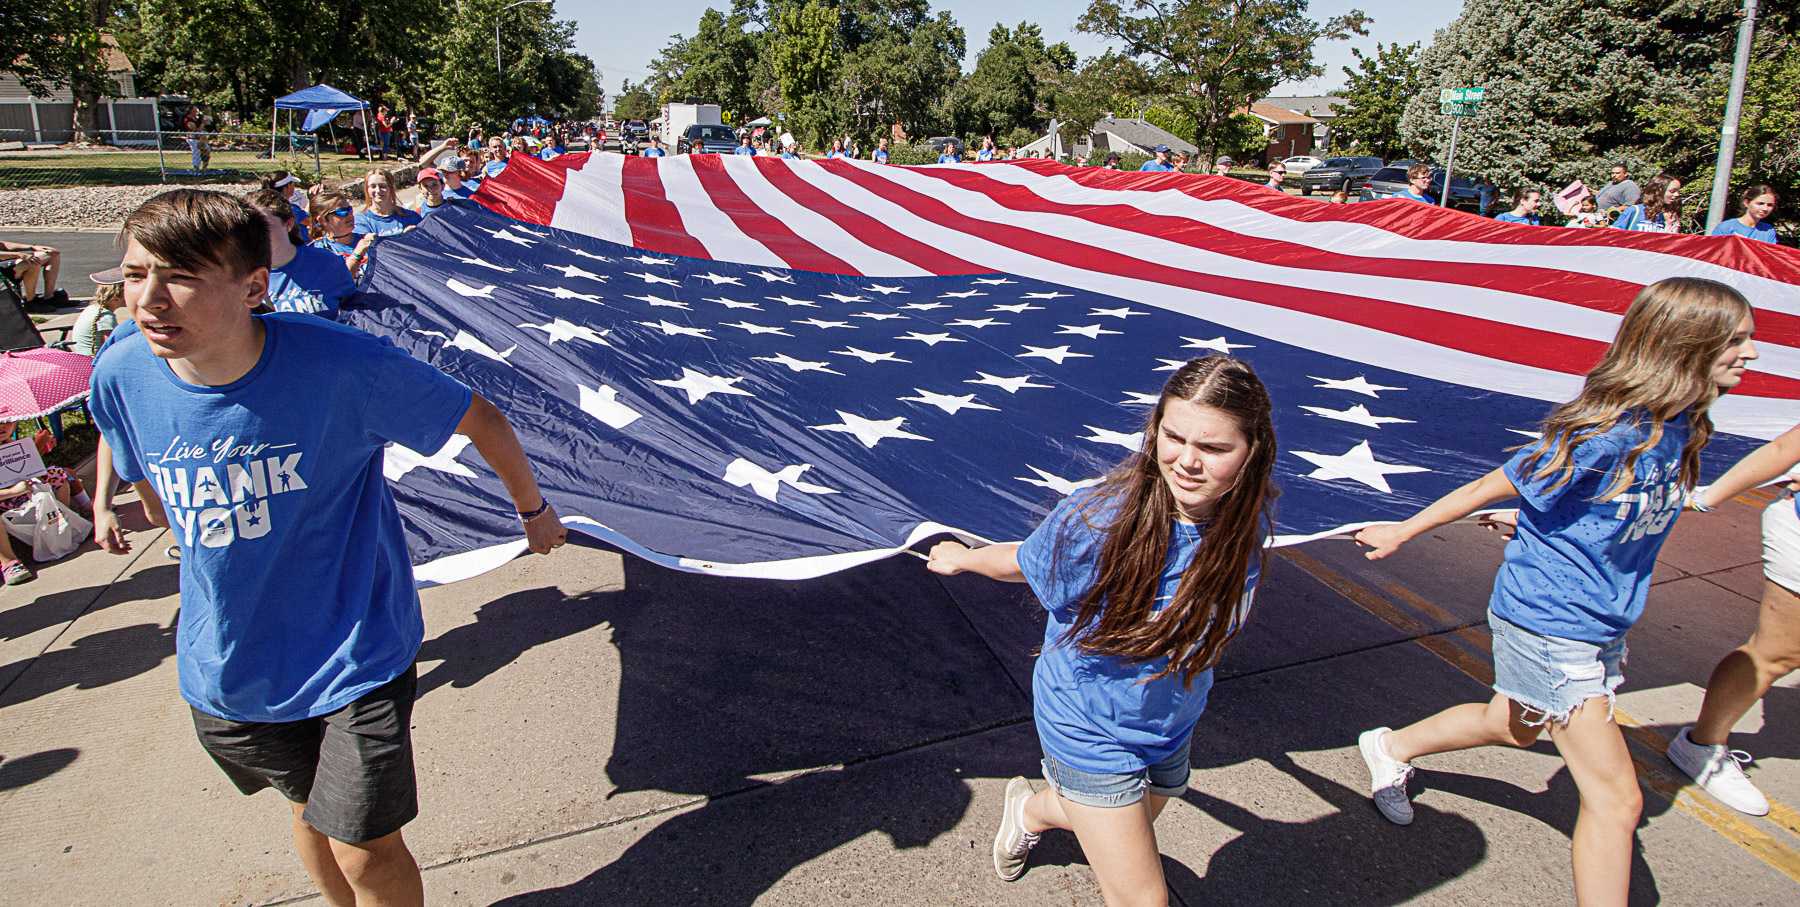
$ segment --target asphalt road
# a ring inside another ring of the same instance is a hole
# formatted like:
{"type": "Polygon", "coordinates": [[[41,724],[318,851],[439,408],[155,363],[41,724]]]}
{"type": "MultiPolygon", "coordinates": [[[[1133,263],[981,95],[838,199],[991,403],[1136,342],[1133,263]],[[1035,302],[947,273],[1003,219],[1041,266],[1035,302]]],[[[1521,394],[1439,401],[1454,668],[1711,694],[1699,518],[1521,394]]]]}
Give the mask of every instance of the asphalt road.
{"type": "Polygon", "coordinates": [[[93,297],[94,285],[87,279],[89,274],[115,267],[119,264],[120,254],[115,244],[116,234],[110,231],[52,230],[0,232],[0,238],[8,241],[50,246],[62,252],[62,265],[57,286],[67,291],[72,300],[84,301],[93,297]]]}

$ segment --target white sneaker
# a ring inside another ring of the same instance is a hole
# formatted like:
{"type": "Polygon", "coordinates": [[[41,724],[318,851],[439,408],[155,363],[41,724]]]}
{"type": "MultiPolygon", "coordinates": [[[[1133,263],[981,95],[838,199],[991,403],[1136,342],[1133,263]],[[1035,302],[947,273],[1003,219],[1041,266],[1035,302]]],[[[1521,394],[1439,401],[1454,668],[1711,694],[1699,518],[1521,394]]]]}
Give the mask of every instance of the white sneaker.
{"type": "Polygon", "coordinates": [[[1030,850],[1038,843],[1040,835],[1027,832],[1024,825],[1024,810],[1026,802],[1034,793],[1024,777],[1015,777],[1007,784],[1002,820],[994,842],[993,852],[994,868],[1003,881],[1015,881],[1023,875],[1030,850]]]}
{"type": "Polygon", "coordinates": [[[1408,825],[1413,821],[1414,813],[1407,790],[1407,783],[1414,771],[1410,764],[1393,759],[1387,750],[1385,737],[1392,732],[1390,728],[1383,727],[1364,732],[1359,738],[1359,747],[1371,775],[1371,789],[1374,802],[1383,816],[1397,825],[1408,825]]]}
{"type": "Polygon", "coordinates": [[[1753,816],[1765,816],[1771,809],[1766,798],[1743,772],[1740,763],[1748,763],[1752,759],[1746,752],[1729,750],[1725,745],[1707,746],[1695,743],[1689,737],[1690,728],[1684,728],[1667,749],[1668,759],[1695,780],[1712,797],[1738,811],[1753,816]]]}

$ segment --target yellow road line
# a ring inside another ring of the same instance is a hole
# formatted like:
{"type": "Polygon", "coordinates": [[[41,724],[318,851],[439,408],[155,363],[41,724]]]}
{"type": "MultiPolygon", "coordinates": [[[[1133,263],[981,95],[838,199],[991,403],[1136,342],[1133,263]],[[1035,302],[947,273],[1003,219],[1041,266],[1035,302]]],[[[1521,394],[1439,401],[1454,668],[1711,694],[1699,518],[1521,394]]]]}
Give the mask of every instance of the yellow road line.
{"type": "MultiPolygon", "coordinates": [[[[1771,867],[1800,883],[1800,853],[1742,818],[1727,807],[1715,806],[1709,798],[1696,796],[1687,776],[1647,763],[1633,755],[1639,776],[1654,790],[1728,840],[1739,845],[1771,867]]],[[[1473,656],[1442,633],[1433,633],[1429,625],[1315,559],[1290,547],[1279,550],[1278,554],[1394,628],[1417,637],[1412,640],[1486,687],[1493,684],[1492,662],[1473,656]]],[[[1659,755],[1666,755],[1668,740],[1622,710],[1615,708],[1614,718],[1627,738],[1659,755]]],[[[1452,615],[1401,584],[1386,584],[1383,590],[1438,621],[1456,621],[1452,615]]],[[[1771,801],[1770,822],[1800,836],[1800,816],[1784,805],[1771,801]]],[[[1470,627],[1453,634],[1485,653],[1491,653],[1491,638],[1470,627]]]]}

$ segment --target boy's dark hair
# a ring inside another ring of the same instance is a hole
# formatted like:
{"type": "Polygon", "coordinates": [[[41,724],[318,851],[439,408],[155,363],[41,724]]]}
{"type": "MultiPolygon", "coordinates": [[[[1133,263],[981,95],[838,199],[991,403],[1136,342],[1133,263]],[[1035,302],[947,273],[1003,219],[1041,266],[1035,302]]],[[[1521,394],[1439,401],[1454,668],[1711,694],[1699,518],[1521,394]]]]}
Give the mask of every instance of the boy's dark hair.
{"type": "Polygon", "coordinates": [[[1424,177],[1428,177],[1432,175],[1432,168],[1429,164],[1417,163],[1408,168],[1406,175],[1409,180],[1415,178],[1424,177]]]}
{"type": "Polygon", "coordinates": [[[286,226],[289,242],[296,247],[304,245],[291,205],[278,190],[271,188],[264,188],[250,191],[244,195],[245,201],[262,212],[267,217],[273,218],[286,226]]]}
{"type": "Polygon", "coordinates": [[[194,189],[177,189],[151,197],[127,217],[118,236],[121,247],[132,240],[163,261],[182,270],[203,270],[208,267],[222,267],[240,276],[268,267],[270,259],[269,235],[262,213],[243,200],[222,192],[194,189]]]}

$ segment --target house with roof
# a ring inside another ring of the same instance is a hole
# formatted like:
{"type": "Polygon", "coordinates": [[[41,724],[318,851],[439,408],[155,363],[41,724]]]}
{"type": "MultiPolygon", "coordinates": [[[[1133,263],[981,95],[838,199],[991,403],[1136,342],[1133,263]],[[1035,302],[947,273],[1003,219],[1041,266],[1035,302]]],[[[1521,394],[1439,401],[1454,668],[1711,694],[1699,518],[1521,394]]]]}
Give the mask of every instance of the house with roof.
{"type": "Polygon", "coordinates": [[[1255,156],[1264,165],[1298,155],[1310,155],[1315,149],[1315,130],[1323,124],[1313,117],[1273,105],[1257,102],[1243,110],[1261,121],[1268,145],[1255,156]]]}
{"type": "Polygon", "coordinates": [[[1171,150],[1196,155],[1199,150],[1193,143],[1139,118],[1108,117],[1098,120],[1085,136],[1079,138],[1069,148],[1061,140],[1058,124],[1053,121],[1047,134],[1024,146],[1022,150],[1034,153],[1049,151],[1056,157],[1075,156],[1099,157],[1109,153],[1151,155],[1158,144],[1167,145],[1171,150]]]}
{"type": "Polygon", "coordinates": [[[1333,105],[1347,109],[1353,106],[1342,97],[1328,96],[1274,96],[1262,98],[1257,103],[1284,109],[1310,117],[1320,124],[1314,131],[1313,151],[1324,151],[1330,147],[1331,127],[1338,114],[1333,111],[1333,105]]]}
{"type": "MultiPolygon", "coordinates": [[[[67,142],[73,137],[74,97],[67,85],[57,85],[47,97],[35,97],[13,73],[0,73],[0,142],[53,143],[67,142]]],[[[153,132],[156,128],[155,99],[140,99],[136,97],[135,68],[111,33],[101,35],[102,53],[112,84],[109,97],[101,98],[98,113],[99,132],[112,136],[118,145],[118,132],[153,132]]]]}

